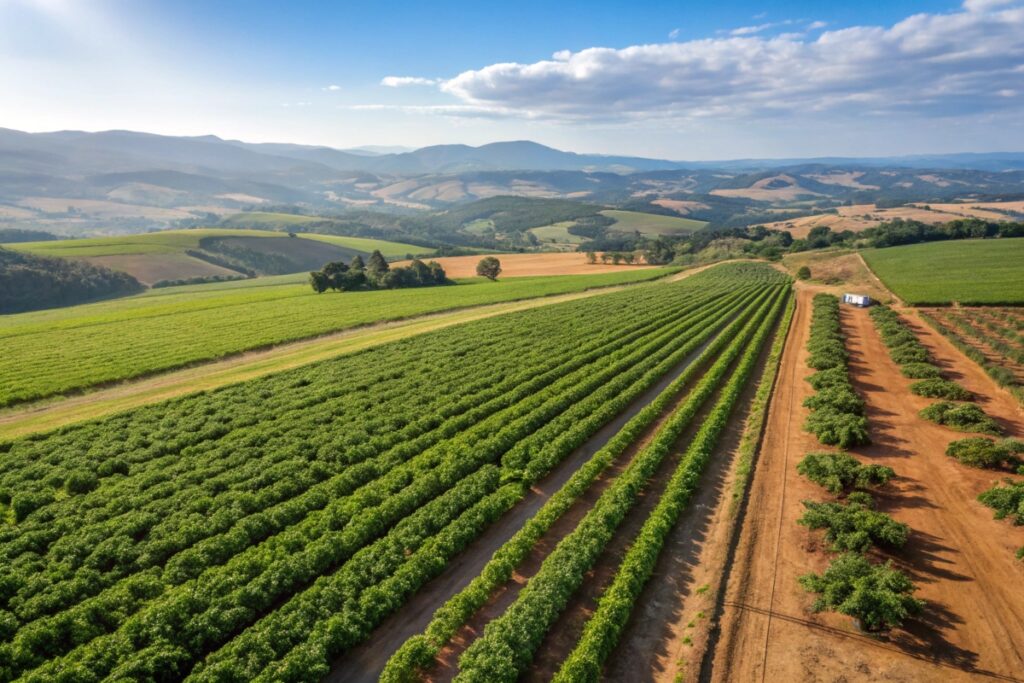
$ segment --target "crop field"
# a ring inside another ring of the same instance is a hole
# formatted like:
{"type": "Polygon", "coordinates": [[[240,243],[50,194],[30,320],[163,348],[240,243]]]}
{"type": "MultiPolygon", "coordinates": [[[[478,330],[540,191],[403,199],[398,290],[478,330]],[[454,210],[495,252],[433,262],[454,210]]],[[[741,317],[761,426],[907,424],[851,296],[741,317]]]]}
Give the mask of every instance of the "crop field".
{"type": "Polygon", "coordinates": [[[126,255],[135,254],[183,253],[187,249],[198,249],[201,238],[210,237],[251,237],[286,238],[284,234],[271,232],[228,229],[196,229],[194,230],[174,230],[122,236],[20,243],[5,246],[10,249],[45,256],[76,258],[81,257],[126,255]]]}
{"type": "Polygon", "coordinates": [[[319,217],[294,214],[270,212],[243,212],[229,215],[221,221],[222,225],[229,227],[248,228],[265,228],[270,229],[288,226],[303,225],[323,219],[319,217]]]}
{"type": "Polygon", "coordinates": [[[476,278],[450,287],[344,293],[315,294],[301,277],[290,276],[195,286],[88,305],[0,317],[0,374],[5,378],[0,390],[0,406],[7,406],[206,361],[253,349],[373,323],[471,306],[578,291],[594,287],[618,285],[658,278],[672,269],[625,269],[593,275],[520,278],[491,282],[476,278]]]}
{"type": "Polygon", "coordinates": [[[1008,239],[946,241],[862,251],[869,266],[885,285],[908,304],[921,306],[930,305],[943,305],[955,302],[965,305],[977,305],[1024,304],[1024,238],[1008,239]]]}
{"type": "Polygon", "coordinates": [[[608,230],[631,233],[637,231],[646,235],[675,235],[688,233],[696,231],[705,226],[706,222],[682,217],[617,210],[607,210],[600,212],[606,216],[615,219],[616,223],[611,226],[608,230]]]}
{"type": "Polygon", "coordinates": [[[370,253],[375,250],[379,250],[385,257],[404,257],[409,254],[425,256],[432,254],[436,251],[431,248],[415,245],[376,239],[307,233],[302,233],[301,238],[315,240],[358,251],[370,253]]]}
{"type": "Polygon", "coordinates": [[[565,221],[545,226],[533,228],[528,232],[533,233],[540,241],[547,244],[566,245],[577,245],[587,241],[588,238],[572,234],[567,230],[574,225],[575,221],[565,221]]]}
{"type": "Polygon", "coordinates": [[[922,309],[922,316],[934,329],[947,338],[967,356],[983,368],[988,375],[1000,385],[1006,388],[1024,404],[1024,309],[1009,307],[979,307],[975,308],[959,307],[922,309]]]}
{"type": "Polygon", "coordinates": [[[565,661],[564,681],[606,657],[662,545],[666,526],[684,510],[790,297],[789,278],[764,265],[728,264],[675,283],[641,287],[470,323],[278,374],[0,445],[0,553],[2,557],[0,680],[104,679],[218,681],[320,680],[361,642],[372,646],[376,625],[397,612],[433,578],[456,564],[475,540],[504,528],[509,533],[485,570],[436,614],[429,632],[397,652],[390,673],[417,670],[511,573],[522,558],[644,431],[657,426],[564,538],[503,615],[497,615],[459,661],[459,680],[511,680],[529,666],[550,629],[625,518],[644,523],[631,551],[615,572],[611,590],[622,599],[603,601],[565,661]],[[571,454],[585,457],[570,479],[517,531],[496,524],[571,454]],[[578,450],[628,407],[634,416],[597,448],[578,450]],[[631,406],[642,394],[655,396],[643,407],[631,406]]]}

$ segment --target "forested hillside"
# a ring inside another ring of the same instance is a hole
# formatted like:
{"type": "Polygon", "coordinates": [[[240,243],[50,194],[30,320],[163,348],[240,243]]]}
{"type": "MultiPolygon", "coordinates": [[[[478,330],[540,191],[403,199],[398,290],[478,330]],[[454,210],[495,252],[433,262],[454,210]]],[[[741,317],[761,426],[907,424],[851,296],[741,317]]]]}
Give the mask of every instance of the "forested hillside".
{"type": "Polygon", "coordinates": [[[127,274],[73,260],[40,257],[0,248],[0,313],[11,313],[79,303],[114,296],[121,296],[143,290],[142,285],[134,278],[127,274]]]}

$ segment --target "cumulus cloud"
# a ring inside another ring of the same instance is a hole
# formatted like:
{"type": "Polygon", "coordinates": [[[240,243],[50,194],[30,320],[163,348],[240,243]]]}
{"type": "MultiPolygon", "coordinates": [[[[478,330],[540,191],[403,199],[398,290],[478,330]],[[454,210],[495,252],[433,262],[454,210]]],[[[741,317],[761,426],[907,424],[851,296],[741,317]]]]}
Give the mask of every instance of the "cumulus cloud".
{"type": "Polygon", "coordinates": [[[438,84],[439,80],[430,78],[418,77],[409,77],[387,76],[381,80],[381,85],[388,87],[427,86],[438,84]]]}
{"type": "Polygon", "coordinates": [[[771,37],[758,35],[765,25],[750,27],[738,35],[681,42],[558,52],[554,59],[528,63],[499,63],[468,71],[440,83],[440,89],[467,105],[496,112],[521,112],[528,117],[573,120],[633,120],[638,118],[769,117],[796,112],[862,116],[901,112],[926,116],[961,115],[1024,108],[1024,33],[1024,10],[1019,1],[967,0],[962,11],[945,14],[916,14],[888,27],[862,26],[820,32],[814,39],[794,33],[771,37]]]}
{"type": "Polygon", "coordinates": [[[778,27],[791,25],[796,22],[792,20],[783,20],[785,21],[770,22],[749,26],[740,27],[730,31],[729,34],[733,36],[742,36],[758,34],[770,29],[778,27]]]}
{"type": "Polygon", "coordinates": [[[335,84],[331,84],[322,88],[323,91],[327,91],[334,92],[339,91],[341,90],[341,86],[335,84]]]}

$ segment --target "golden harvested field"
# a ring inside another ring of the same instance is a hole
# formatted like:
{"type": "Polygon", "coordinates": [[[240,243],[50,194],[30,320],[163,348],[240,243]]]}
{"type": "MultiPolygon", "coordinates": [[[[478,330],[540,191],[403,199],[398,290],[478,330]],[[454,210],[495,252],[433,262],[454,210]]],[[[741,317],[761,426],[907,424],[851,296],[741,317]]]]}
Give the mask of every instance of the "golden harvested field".
{"type": "MultiPolygon", "coordinates": [[[[494,254],[500,261],[503,268],[500,277],[515,277],[607,273],[622,269],[651,268],[645,265],[621,266],[605,265],[600,263],[589,264],[583,252],[562,253],[494,254]]],[[[476,277],[476,265],[485,255],[472,256],[444,257],[436,259],[444,268],[449,278],[476,277]]],[[[402,261],[394,265],[407,265],[409,261],[402,261]]]]}
{"type": "MultiPolygon", "coordinates": [[[[971,209],[972,205],[960,204],[935,204],[926,209],[923,204],[881,209],[872,204],[857,205],[836,207],[838,214],[826,213],[764,224],[771,229],[787,229],[797,238],[806,237],[812,228],[819,226],[827,226],[836,232],[846,230],[857,232],[874,226],[881,222],[899,218],[932,224],[941,223],[973,216],[990,220],[1006,220],[1007,216],[990,211],[971,209]]],[[[1018,203],[1006,203],[1008,210],[1011,204],[1022,204],[1018,203]]]]}
{"type": "Polygon", "coordinates": [[[70,207],[85,216],[93,218],[131,218],[140,217],[157,220],[171,220],[187,218],[191,218],[192,214],[184,210],[122,203],[113,201],[43,197],[29,197],[19,202],[20,205],[48,213],[66,213],[70,207]]]}
{"type": "Polygon", "coordinates": [[[747,188],[723,189],[712,190],[710,194],[727,197],[740,197],[764,201],[792,201],[806,195],[817,196],[821,194],[808,189],[801,186],[795,178],[786,174],[780,174],[775,176],[760,179],[747,188]]]}

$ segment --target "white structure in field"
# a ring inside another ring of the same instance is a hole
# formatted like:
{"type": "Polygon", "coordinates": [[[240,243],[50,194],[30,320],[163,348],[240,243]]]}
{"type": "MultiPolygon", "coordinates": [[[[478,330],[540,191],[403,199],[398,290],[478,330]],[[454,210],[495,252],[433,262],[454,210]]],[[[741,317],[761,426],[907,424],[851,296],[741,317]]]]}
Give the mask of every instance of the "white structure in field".
{"type": "Polygon", "coordinates": [[[847,293],[844,294],[842,299],[843,303],[850,304],[861,307],[867,307],[871,305],[872,301],[870,297],[865,295],[847,293]]]}

